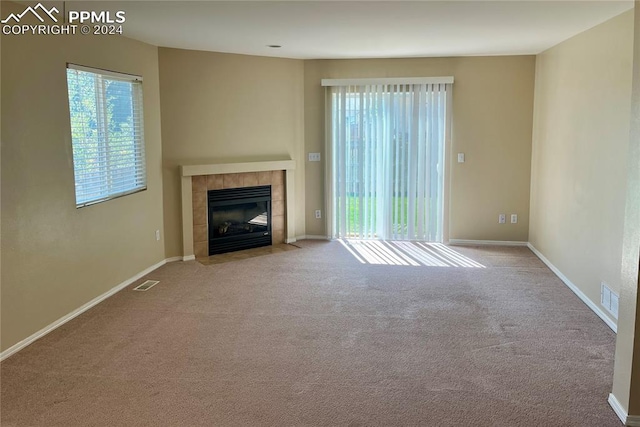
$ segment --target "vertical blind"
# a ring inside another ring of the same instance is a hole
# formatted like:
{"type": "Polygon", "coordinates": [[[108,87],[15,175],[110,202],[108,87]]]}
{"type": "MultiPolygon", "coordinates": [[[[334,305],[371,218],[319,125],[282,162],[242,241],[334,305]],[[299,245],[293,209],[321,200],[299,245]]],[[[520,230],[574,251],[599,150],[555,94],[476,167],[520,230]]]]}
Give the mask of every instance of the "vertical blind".
{"type": "Polygon", "coordinates": [[[145,152],[143,130],[142,85],[140,77],[89,69],[68,64],[67,75],[75,184],[76,206],[80,207],[139,191],[146,188],[145,152]]]}
{"type": "Polygon", "coordinates": [[[334,86],[329,89],[330,114],[331,118],[330,187],[332,206],[332,237],[346,238],[443,241],[444,152],[448,116],[447,111],[448,95],[451,91],[451,83],[424,84],[375,84],[334,86]]]}

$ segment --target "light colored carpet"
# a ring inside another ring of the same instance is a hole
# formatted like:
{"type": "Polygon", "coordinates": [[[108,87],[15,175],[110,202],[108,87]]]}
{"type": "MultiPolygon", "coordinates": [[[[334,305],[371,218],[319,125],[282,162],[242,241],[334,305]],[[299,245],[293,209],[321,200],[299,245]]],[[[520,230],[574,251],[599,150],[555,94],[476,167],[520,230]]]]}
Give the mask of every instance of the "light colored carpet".
{"type": "Polygon", "coordinates": [[[339,242],[301,242],[302,249],[209,266],[194,262],[168,264],[146,277],[161,282],[147,292],[123,291],[1,363],[1,421],[3,426],[200,426],[582,426],[621,426],[606,400],[611,388],[615,335],[526,248],[449,248],[483,267],[389,265],[363,262],[339,242]]]}

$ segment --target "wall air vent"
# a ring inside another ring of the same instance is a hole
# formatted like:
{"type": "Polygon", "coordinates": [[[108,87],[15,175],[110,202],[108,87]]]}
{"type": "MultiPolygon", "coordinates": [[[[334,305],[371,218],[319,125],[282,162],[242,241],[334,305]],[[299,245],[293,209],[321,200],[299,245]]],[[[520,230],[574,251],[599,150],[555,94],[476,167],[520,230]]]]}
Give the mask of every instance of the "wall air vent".
{"type": "Polygon", "coordinates": [[[612,291],[608,284],[604,282],[601,282],[601,304],[616,320],[618,317],[619,295],[612,291]]]}
{"type": "Polygon", "coordinates": [[[132,289],[135,291],[146,291],[152,287],[159,283],[159,281],[150,280],[146,280],[146,281],[132,289]]]}

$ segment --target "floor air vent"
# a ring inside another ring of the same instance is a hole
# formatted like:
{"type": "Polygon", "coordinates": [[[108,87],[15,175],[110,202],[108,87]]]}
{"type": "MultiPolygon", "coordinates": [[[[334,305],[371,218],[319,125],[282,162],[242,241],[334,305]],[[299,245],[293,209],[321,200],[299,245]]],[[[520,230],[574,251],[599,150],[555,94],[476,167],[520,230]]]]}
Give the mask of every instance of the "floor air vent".
{"type": "Polygon", "coordinates": [[[146,281],[134,288],[133,290],[138,291],[146,291],[152,287],[159,283],[159,281],[150,280],[146,280],[146,281]]]}

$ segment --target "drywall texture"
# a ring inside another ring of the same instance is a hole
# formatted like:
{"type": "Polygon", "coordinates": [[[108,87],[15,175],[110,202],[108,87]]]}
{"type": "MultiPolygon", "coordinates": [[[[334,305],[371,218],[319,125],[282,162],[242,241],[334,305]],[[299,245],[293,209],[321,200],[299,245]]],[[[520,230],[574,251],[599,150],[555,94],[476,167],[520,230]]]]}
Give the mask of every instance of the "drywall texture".
{"type": "Polygon", "coordinates": [[[540,54],[537,59],[532,164],[530,242],[596,304],[600,304],[600,283],[605,280],[616,293],[620,292],[620,272],[626,189],[632,67],[633,15],[630,11],[574,37],[540,54]]]}
{"type": "Polygon", "coordinates": [[[628,173],[626,194],[627,196],[624,223],[620,309],[614,369],[613,394],[631,415],[640,418],[640,299],[638,274],[640,238],[640,2],[635,2],[633,73],[629,149],[627,157],[628,173]]]}
{"type": "Polygon", "coordinates": [[[297,60],[159,48],[160,86],[162,109],[164,201],[166,249],[167,257],[182,256],[182,232],[179,164],[186,164],[283,159],[287,156],[296,161],[295,184],[295,222],[297,235],[304,234],[304,195],[303,96],[303,61],[297,60]]]}
{"type": "MultiPolygon", "coordinates": [[[[305,61],[305,146],[307,152],[324,152],[325,130],[324,90],[321,86],[321,78],[431,77],[438,76],[454,76],[453,92],[452,139],[450,162],[450,190],[449,239],[528,241],[528,226],[531,143],[535,56],[512,56],[508,57],[422,58],[408,59],[322,60],[305,61]],[[498,224],[499,213],[519,214],[518,224],[498,224]],[[466,163],[457,163],[454,155],[463,151],[466,156],[466,163]]],[[[306,227],[308,235],[326,235],[324,220],[314,219],[314,209],[324,209],[324,160],[319,163],[308,163],[306,173],[306,227]]]]}
{"type": "MultiPolygon", "coordinates": [[[[161,139],[157,48],[119,36],[86,36],[78,34],[67,36],[2,36],[2,108],[1,199],[2,215],[1,349],[5,350],[145,269],[164,259],[164,244],[155,240],[155,231],[163,226],[161,179],[161,139]],[[140,75],[144,78],[144,116],[148,187],[146,191],[76,210],[66,74],[66,62],[140,75]]],[[[2,2],[2,16],[24,10],[24,5],[2,2]]]]}

